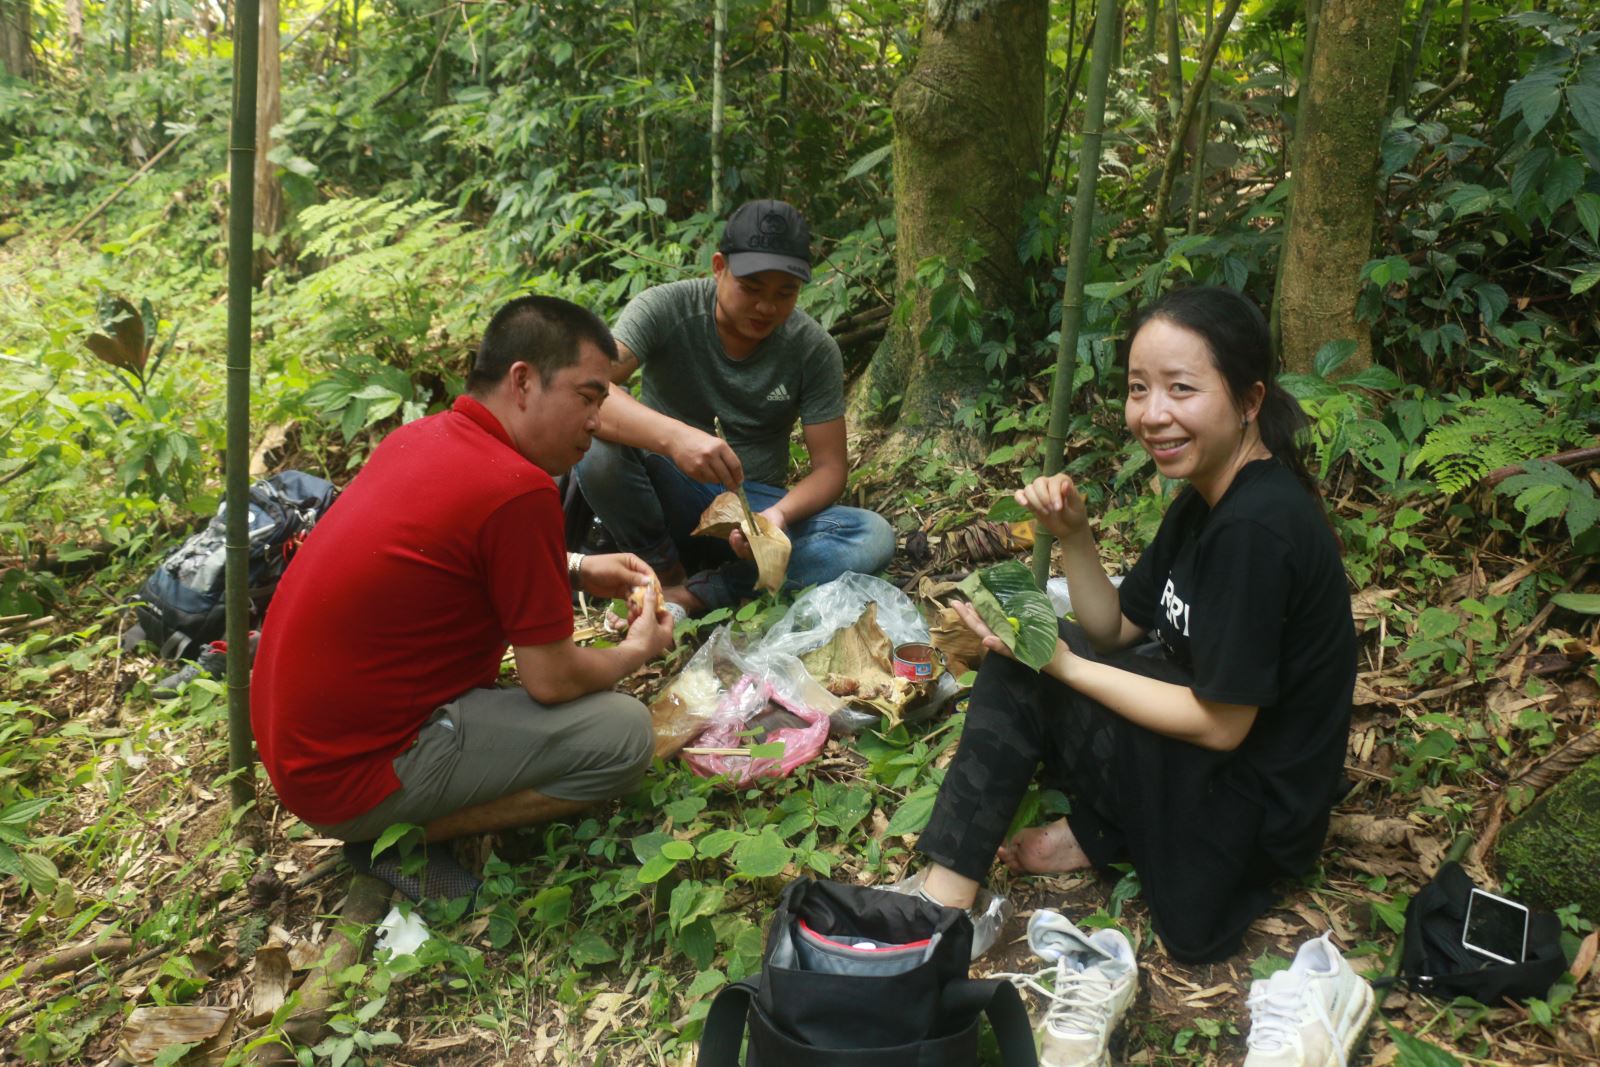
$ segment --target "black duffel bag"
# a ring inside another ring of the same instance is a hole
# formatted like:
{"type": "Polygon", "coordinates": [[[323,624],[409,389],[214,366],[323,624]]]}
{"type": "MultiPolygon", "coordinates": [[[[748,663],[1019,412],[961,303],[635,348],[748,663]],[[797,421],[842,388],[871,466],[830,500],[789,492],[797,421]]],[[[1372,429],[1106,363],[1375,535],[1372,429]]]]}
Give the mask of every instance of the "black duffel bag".
{"type": "Polygon", "coordinates": [[[770,927],[758,980],[736,982],[720,991],[706,1018],[699,1067],[736,1067],[743,1033],[750,1033],[746,1067],[786,1067],[821,1063],[883,1067],[973,1067],[978,1061],[980,1017],[988,1014],[1006,1067],[1037,1067],[1029,1018],[1016,988],[1004,980],[973,980],[967,975],[973,929],[966,912],[885,890],[801,878],[785,888],[770,927]]]}
{"type": "Polygon", "coordinates": [[[1462,943],[1469,901],[1475,883],[1457,862],[1445,862],[1430,882],[1420,890],[1407,906],[1399,975],[1409,988],[1428,995],[1466,996],[1488,1005],[1506,998],[1545,997],[1556,980],[1566,971],[1567,962],[1560,946],[1560,921],[1550,912],[1529,910],[1525,958],[1516,964],[1496,962],[1465,948],[1462,943]]]}

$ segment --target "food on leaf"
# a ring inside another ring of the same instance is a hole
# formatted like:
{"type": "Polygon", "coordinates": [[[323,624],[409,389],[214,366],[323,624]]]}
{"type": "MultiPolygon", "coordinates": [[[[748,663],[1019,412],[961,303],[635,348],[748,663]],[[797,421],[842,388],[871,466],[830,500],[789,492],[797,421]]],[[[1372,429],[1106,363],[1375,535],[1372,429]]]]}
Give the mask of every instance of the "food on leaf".
{"type": "Polygon", "coordinates": [[[1036,670],[1041,669],[1054,654],[1058,637],[1057,618],[1049,599],[1035,584],[1031,573],[1023,563],[1012,560],[970,575],[958,585],[983,621],[1006,646],[1017,660],[1036,670]]]}
{"type": "Polygon", "coordinates": [[[757,529],[751,530],[744,516],[744,508],[735,492],[725,492],[714,499],[702,514],[693,535],[726,538],[735,528],[742,529],[751,546],[759,572],[756,588],[775,593],[781,588],[791,552],[791,543],[786,534],[763,515],[756,513],[752,515],[757,529]]]}

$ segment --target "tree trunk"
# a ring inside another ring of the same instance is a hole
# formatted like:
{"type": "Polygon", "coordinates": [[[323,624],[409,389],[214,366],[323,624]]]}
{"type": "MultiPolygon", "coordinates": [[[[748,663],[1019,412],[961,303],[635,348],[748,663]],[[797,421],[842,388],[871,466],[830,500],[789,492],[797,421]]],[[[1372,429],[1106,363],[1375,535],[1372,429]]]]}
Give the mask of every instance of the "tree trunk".
{"type": "Polygon", "coordinates": [[[66,0],[65,11],[69,49],[77,65],[81,68],[84,53],[83,20],[83,0],[66,0]]]}
{"type": "MultiPolygon", "coordinates": [[[[1035,192],[1043,155],[1045,47],[1047,12],[1046,0],[930,0],[914,67],[893,95],[897,279],[903,294],[923,261],[936,255],[968,271],[978,301],[987,312],[1022,303],[1027,286],[1016,248],[1027,198],[1035,192]],[[976,261],[966,258],[969,244],[982,250],[976,261]]],[[[895,433],[887,444],[893,452],[937,427],[950,432],[957,411],[968,405],[989,376],[982,355],[963,337],[950,355],[934,360],[920,354],[919,339],[929,321],[929,292],[917,292],[908,321],[895,323],[852,397],[852,414],[864,414],[871,391],[904,397],[895,433]]],[[[945,434],[952,447],[969,456],[978,443],[974,435],[957,430],[945,434]]]]}
{"type": "MultiPolygon", "coordinates": [[[[281,118],[281,69],[279,15],[279,0],[260,0],[259,68],[257,82],[256,125],[256,149],[254,179],[254,231],[263,236],[272,236],[281,227],[283,210],[282,191],[277,175],[277,166],[267,158],[273,146],[272,130],[281,118]]],[[[257,280],[270,264],[270,257],[263,253],[257,256],[257,280]]]]}
{"type": "Polygon", "coordinates": [[[1371,333],[1356,317],[1360,270],[1369,259],[1374,225],[1378,151],[1384,127],[1402,6],[1390,0],[1324,0],[1321,6],[1313,71],[1308,93],[1303,91],[1296,131],[1294,189],[1290,223],[1286,234],[1281,284],[1277,294],[1284,366],[1294,372],[1310,372],[1317,349],[1331,340],[1352,339],[1358,343],[1357,355],[1345,365],[1349,373],[1371,364],[1371,333]]]}
{"type": "Polygon", "coordinates": [[[714,0],[713,65],[713,87],[710,135],[711,163],[710,215],[714,218],[721,219],[723,172],[722,152],[725,96],[724,70],[727,17],[727,0],[714,0]]]}
{"type": "Polygon", "coordinates": [[[0,0],[0,69],[18,79],[31,80],[34,72],[34,60],[31,37],[31,0],[0,0]]]}

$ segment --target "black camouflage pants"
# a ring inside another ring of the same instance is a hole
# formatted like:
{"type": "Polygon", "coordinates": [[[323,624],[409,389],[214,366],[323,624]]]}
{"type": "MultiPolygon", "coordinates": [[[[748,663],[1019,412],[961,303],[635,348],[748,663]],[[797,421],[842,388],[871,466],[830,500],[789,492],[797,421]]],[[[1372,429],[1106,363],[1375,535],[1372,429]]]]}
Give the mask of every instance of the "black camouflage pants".
{"type": "MultiPolygon", "coordinates": [[[[1279,873],[1262,852],[1259,840],[1263,812],[1260,801],[1238,783],[1245,777],[1235,752],[1215,752],[1143,729],[1067,686],[1004,657],[986,656],[970,699],[965,730],[917,848],[928,858],[976,881],[984,881],[1022,797],[1042,764],[1042,781],[1065,792],[1072,804],[1068,825],[1095,867],[1131,860],[1138,872],[1156,929],[1174,958],[1201,963],[1235,953],[1244,930],[1274,899],[1268,884],[1279,873]]],[[[1193,683],[1186,670],[1162,657],[1123,651],[1104,658],[1095,654],[1078,626],[1062,622],[1061,635],[1074,652],[1147,677],[1186,686],[1193,683]]]]}

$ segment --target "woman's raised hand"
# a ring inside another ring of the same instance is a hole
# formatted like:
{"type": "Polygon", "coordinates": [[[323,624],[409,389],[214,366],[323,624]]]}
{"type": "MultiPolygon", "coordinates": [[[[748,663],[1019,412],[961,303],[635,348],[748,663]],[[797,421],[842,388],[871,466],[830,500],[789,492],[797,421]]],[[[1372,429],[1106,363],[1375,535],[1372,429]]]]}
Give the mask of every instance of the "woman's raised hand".
{"type": "Polygon", "coordinates": [[[1037,477],[1014,494],[1016,501],[1030,510],[1045,530],[1058,540],[1065,540],[1088,529],[1085,501],[1070,476],[1063,474],[1037,477]]]}

